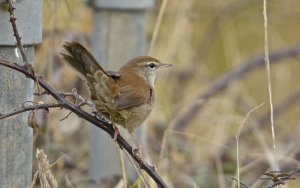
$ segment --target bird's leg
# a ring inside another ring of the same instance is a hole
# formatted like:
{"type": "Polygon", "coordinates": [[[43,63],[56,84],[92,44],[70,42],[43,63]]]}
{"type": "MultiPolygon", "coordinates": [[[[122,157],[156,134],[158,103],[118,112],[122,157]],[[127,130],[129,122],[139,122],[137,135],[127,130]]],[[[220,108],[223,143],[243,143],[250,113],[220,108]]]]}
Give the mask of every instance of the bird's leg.
{"type": "Polygon", "coordinates": [[[117,137],[120,132],[118,128],[114,123],[113,126],[114,132],[113,141],[116,142],[117,138],[117,137]]]}
{"type": "Polygon", "coordinates": [[[132,150],[132,151],[135,156],[140,158],[141,156],[141,148],[137,140],[134,136],[133,134],[130,134],[134,142],[134,144],[132,150]]]}

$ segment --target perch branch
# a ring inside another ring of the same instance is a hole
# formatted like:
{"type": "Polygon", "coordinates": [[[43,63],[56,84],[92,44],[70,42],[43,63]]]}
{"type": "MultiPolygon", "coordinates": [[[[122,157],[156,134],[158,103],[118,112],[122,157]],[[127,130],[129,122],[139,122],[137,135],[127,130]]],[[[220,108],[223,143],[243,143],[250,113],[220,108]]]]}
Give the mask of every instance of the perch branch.
{"type": "MultiPolygon", "coordinates": [[[[62,106],[62,107],[71,111],[75,114],[91,123],[106,132],[113,138],[114,134],[114,130],[112,125],[113,124],[102,120],[88,113],[81,109],[78,105],[74,104],[68,100],[60,93],[53,88],[40,76],[35,76],[32,72],[27,70],[25,66],[21,66],[15,63],[12,63],[4,60],[0,60],[0,64],[7,67],[15,70],[25,75],[29,78],[35,81],[48,93],[57,100],[58,104],[62,106]]],[[[133,149],[125,139],[118,133],[116,141],[119,145],[121,149],[125,149],[137,163],[141,169],[145,170],[157,184],[158,186],[163,188],[167,187],[166,183],[163,180],[157,173],[154,168],[147,163],[142,159],[133,153],[133,149]]]]}
{"type": "Polygon", "coordinates": [[[22,105],[22,108],[18,110],[15,110],[15,111],[4,114],[0,114],[0,120],[14,115],[28,111],[30,111],[40,109],[44,109],[55,108],[62,107],[62,105],[60,104],[36,104],[34,105],[26,106],[22,105]]]}
{"type": "MultiPolygon", "coordinates": [[[[229,72],[221,76],[217,79],[208,85],[209,86],[194,99],[191,101],[195,101],[191,105],[187,107],[187,109],[178,114],[177,118],[173,122],[172,124],[175,130],[179,130],[180,131],[184,130],[187,125],[192,121],[195,116],[202,108],[209,98],[213,96],[223,89],[235,80],[243,76],[247,73],[255,68],[259,67],[264,65],[264,54],[260,54],[249,59],[239,65],[229,72]]],[[[274,63],[286,58],[296,57],[300,55],[300,44],[296,44],[296,45],[280,49],[270,52],[269,57],[270,63],[274,63]]]]}

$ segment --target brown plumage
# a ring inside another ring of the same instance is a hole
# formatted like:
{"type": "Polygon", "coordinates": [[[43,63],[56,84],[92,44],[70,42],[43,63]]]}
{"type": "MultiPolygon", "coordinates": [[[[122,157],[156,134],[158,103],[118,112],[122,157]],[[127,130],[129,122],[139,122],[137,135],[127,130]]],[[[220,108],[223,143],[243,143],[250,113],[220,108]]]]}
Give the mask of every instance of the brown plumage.
{"type": "Polygon", "coordinates": [[[159,67],[170,66],[169,64],[164,64],[152,57],[146,56],[141,56],[134,58],[126,63],[118,72],[106,71],[101,67],[92,55],[80,44],[76,42],[66,42],[63,46],[65,52],[61,53],[66,62],[78,72],[86,79],[91,95],[91,99],[99,112],[111,121],[125,128],[132,134],[137,127],[140,126],[149,115],[153,108],[155,97],[154,83],[159,67]]]}

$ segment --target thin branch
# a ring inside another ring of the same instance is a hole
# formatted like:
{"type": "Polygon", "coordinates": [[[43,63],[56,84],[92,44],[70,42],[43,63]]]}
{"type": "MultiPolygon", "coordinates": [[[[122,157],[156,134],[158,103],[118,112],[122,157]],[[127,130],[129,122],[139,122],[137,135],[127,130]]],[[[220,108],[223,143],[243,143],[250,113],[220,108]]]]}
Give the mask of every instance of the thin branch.
{"type": "MultiPolygon", "coordinates": [[[[176,119],[175,119],[172,124],[175,130],[184,130],[185,128],[193,119],[202,108],[209,98],[213,96],[226,87],[235,80],[243,76],[247,73],[254,69],[264,65],[264,54],[260,54],[253,57],[243,62],[238,66],[233,69],[229,72],[224,74],[208,85],[208,87],[196,97],[190,105],[183,111],[178,114],[176,119]]],[[[296,57],[300,55],[300,43],[292,46],[280,49],[270,52],[269,57],[271,64],[278,62],[283,59],[288,58],[296,57]]]]}
{"type": "Polygon", "coordinates": [[[87,105],[92,108],[93,111],[97,111],[97,110],[94,103],[86,99],[77,93],[77,92],[76,88],[73,88],[71,93],[68,93],[64,92],[60,94],[66,97],[69,96],[70,96],[74,98],[74,99],[79,101],[78,107],[79,106],[87,105]]]}
{"type": "Polygon", "coordinates": [[[238,180],[235,178],[231,176],[231,179],[236,181],[247,188],[249,188],[251,187],[242,181],[238,180]]]}
{"type": "Polygon", "coordinates": [[[6,1],[9,5],[8,11],[10,15],[10,19],[9,21],[11,22],[15,38],[16,38],[16,40],[18,48],[20,51],[22,58],[23,61],[26,66],[28,65],[28,60],[21,42],[21,38],[18,31],[16,24],[17,17],[16,19],[14,12],[15,8],[11,0],[6,0],[6,1]]]}
{"type": "MultiPolygon", "coordinates": [[[[21,37],[20,37],[16,24],[17,17],[16,19],[14,12],[15,8],[13,2],[10,0],[6,0],[7,4],[9,5],[8,10],[10,17],[9,22],[10,20],[13,30],[14,36],[16,40],[17,46],[21,54],[22,59],[24,64],[26,68],[32,72],[32,74],[36,76],[35,73],[35,72],[31,64],[29,64],[26,53],[21,41],[21,37]]],[[[40,91],[40,87],[38,81],[37,84],[37,90],[40,91]]],[[[32,80],[36,81],[36,78],[32,80]]]]}
{"type": "Polygon", "coordinates": [[[54,103],[56,104],[37,104],[28,106],[22,105],[22,108],[18,110],[15,110],[15,111],[4,114],[0,114],[0,120],[11,116],[19,114],[24,112],[29,111],[40,109],[58,108],[60,107],[61,109],[62,105],[60,104],[54,103]]]}
{"type": "MultiPolygon", "coordinates": [[[[114,131],[112,123],[104,121],[90,114],[83,110],[77,105],[69,101],[61,94],[53,88],[40,76],[35,76],[32,72],[27,70],[25,66],[21,66],[15,63],[12,63],[5,60],[0,60],[0,64],[7,67],[15,70],[25,75],[29,78],[39,83],[40,86],[48,93],[55,98],[62,107],[71,111],[75,114],[84,119],[88,121],[97,127],[103,130],[109,134],[113,139],[114,135],[114,131]]],[[[152,166],[148,164],[141,158],[137,156],[133,153],[133,149],[125,139],[118,133],[116,141],[119,145],[121,149],[125,149],[137,163],[141,169],[145,170],[157,184],[158,186],[163,188],[168,187],[164,181],[157,173],[152,166]]]]}
{"type": "Polygon", "coordinates": [[[59,121],[63,121],[69,117],[72,113],[72,111],[70,111],[65,117],[59,120],[59,121]]]}
{"type": "Polygon", "coordinates": [[[300,173],[300,169],[299,167],[295,169],[288,173],[288,176],[287,176],[280,178],[280,180],[276,182],[275,182],[271,185],[266,188],[272,188],[276,186],[285,184],[285,180],[286,182],[287,180],[292,178],[293,175],[300,173]]]}
{"type": "MultiPolygon", "coordinates": [[[[90,107],[94,113],[95,112],[97,111],[97,110],[93,102],[88,100],[77,93],[77,91],[75,87],[74,89],[73,87],[72,92],[61,92],[60,95],[66,98],[68,97],[72,97],[74,100],[75,105],[79,100],[79,104],[78,102],[77,106],[82,106],[86,105],[90,107]]],[[[39,96],[44,95],[48,95],[50,94],[45,91],[37,93],[34,93],[34,95],[39,96]]]]}

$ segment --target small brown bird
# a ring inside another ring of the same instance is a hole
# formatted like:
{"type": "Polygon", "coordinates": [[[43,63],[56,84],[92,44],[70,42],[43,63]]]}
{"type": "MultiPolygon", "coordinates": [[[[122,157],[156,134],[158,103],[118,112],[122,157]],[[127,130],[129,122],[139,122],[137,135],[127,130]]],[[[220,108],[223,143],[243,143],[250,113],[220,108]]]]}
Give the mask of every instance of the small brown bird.
{"type": "MultiPolygon", "coordinates": [[[[76,42],[66,42],[63,46],[65,52],[61,53],[63,57],[69,65],[79,72],[82,76],[86,78],[91,95],[91,99],[99,112],[113,123],[120,125],[128,130],[132,136],[135,130],[135,129],[141,125],[149,115],[153,108],[155,100],[155,95],[154,82],[159,69],[162,67],[172,66],[169,64],[164,64],[152,57],[146,56],[141,56],[131,59],[123,66],[122,66],[118,72],[109,71],[105,71],[99,64],[89,51],[85,49],[82,45],[76,42]]],[[[117,137],[118,132],[115,128],[116,132],[114,136],[114,141],[117,137]]]]}

